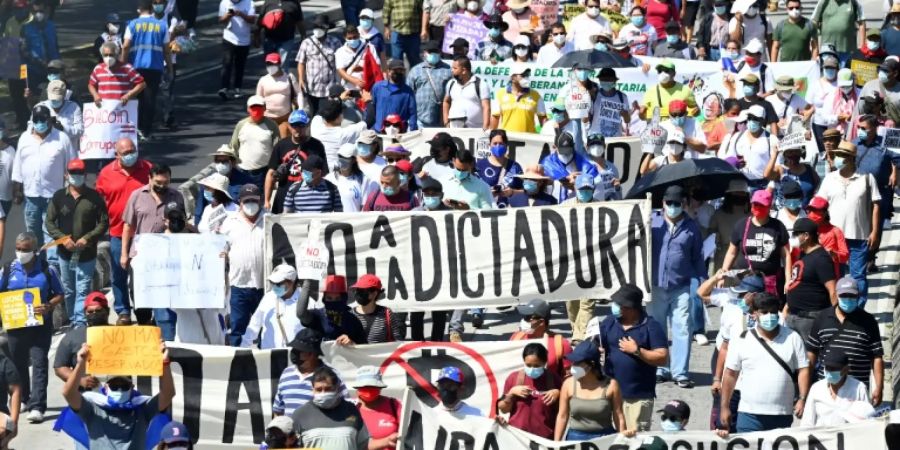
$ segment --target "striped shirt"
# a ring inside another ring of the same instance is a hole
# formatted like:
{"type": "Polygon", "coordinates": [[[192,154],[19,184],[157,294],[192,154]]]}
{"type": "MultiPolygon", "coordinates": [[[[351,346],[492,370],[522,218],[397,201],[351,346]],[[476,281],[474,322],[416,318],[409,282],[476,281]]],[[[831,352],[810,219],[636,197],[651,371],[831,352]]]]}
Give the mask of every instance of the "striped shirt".
{"type": "MultiPolygon", "coordinates": [[[[818,361],[823,361],[825,357],[832,348],[840,348],[846,353],[849,359],[849,374],[863,383],[868,387],[874,358],[882,357],[884,353],[877,321],[870,313],[859,309],[850,314],[846,314],[843,324],[839,321],[834,308],[830,308],[818,314],[807,338],[806,347],[808,351],[817,355],[818,361]]],[[[824,378],[824,368],[820,363],[819,376],[824,378]]]]}
{"type": "MultiPolygon", "coordinates": [[[[313,396],[312,378],[314,371],[302,375],[294,364],[285,368],[280,377],[277,388],[272,407],[273,413],[289,416],[297,409],[312,400],[313,396]]],[[[338,391],[345,399],[349,399],[349,393],[342,380],[338,391]]],[[[323,366],[330,367],[323,364],[323,366]]]]}
{"type": "Polygon", "coordinates": [[[404,340],[405,336],[405,318],[378,304],[372,314],[361,313],[355,308],[352,309],[353,314],[359,319],[368,338],[368,344],[398,341],[404,340]],[[388,319],[390,323],[391,334],[389,336],[386,331],[388,327],[388,319]]]}
{"type": "Polygon", "coordinates": [[[104,63],[99,63],[93,70],[90,76],[89,85],[96,88],[101,99],[114,100],[119,100],[122,96],[130,91],[136,86],[144,82],[143,77],[134,68],[131,64],[125,63],[120,63],[116,65],[111,69],[104,63]]]}
{"type": "Polygon", "coordinates": [[[341,197],[336,186],[328,180],[322,179],[318,185],[314,186],[301,182],[296,182],[290,186],[284,201],[284,213],[299,212],[315,213],[332,212],[343,212],[341,197]]]}

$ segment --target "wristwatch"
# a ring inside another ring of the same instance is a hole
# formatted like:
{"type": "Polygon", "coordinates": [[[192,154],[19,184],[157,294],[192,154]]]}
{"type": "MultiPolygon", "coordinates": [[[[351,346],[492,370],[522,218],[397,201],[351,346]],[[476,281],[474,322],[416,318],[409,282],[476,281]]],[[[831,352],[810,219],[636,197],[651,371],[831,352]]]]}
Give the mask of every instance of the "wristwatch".
{"type": "Polygon", "coordinates": [[[642,348],[638,347],[637,348],[632,354],[637,357],[639,358],[641,353],[641,349],[642,348]]]}

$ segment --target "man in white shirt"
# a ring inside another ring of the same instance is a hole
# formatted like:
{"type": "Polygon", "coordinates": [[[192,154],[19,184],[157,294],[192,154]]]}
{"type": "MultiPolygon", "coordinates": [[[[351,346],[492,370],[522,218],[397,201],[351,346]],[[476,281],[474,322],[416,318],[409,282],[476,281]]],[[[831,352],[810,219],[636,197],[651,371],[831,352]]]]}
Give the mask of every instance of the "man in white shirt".
{"type": "Polygon", "coordinates": [[[589,50],[594,48],[595,43],[592,38],[598,35],[611,35],[612,31],[610,26],[608,20],[601,15],[600,0],[587,0],[585,12],[572,19],[568,36],[568,41],[572,42],[575,50],[589,50]]]}
{"type": "Polygon", "coordinates": [[[258,306],[263,296],[263,276],[265,241],[265,235],[261,210],[261,193],[259,187],[253,184],[246,184],[240,189],[239,199],[241,210],[228,216],[220,227],[219,233],[228,238],[229,244],[227,252],[229,272],[228,277],[230,288],[230,307],[231,329],[228,336],[229,344],[233,346],[240,346],[251,316],[258,306]]]}
{"type": "Polygon", "coordinates": [[[728,424],[732,414],[728,408],[734,389],[741,390],[741,399],[738,407],[736,429],[738,433],[770,430],[790,427],[793,420],[792,413],[801,416],[807,396],[810,377],[809,365],[803,341],[799,334],[779,324],[780,298],[767,293],[761,293],[752,297],[758,318],[756,326],[731,343],[725,364],[721,398],[721,422],[718,434],[724,438],[730,432],[723,424],[728,424]],[[795,392],[795,379],[800,392],[795,392]],[[799,396],[795,403],[795,396],[799,396]]]}
{"type": "Polygon", "coordinates": [[[327,99],[320,102],[318,114],[311,120],[310,131],[311,137],[319,140],[323,145],[329,170],[338,164],[338,151],[342,144],[355,142],[363,131],[367,129],[367,125],[365,121],[342,127],[343,115],[343,104],[337,100],[327,99]]]}
{"type": "Polygon", "coordinates": [[[370,49],[377,62],[378,60],[378,55],[377,51],[373,45],[369,43],[364,43],[357,28],[351,25],[346,28],[344,33],[345,43],[338,49],[334,52],[335,60],[335,65],[343,87],[347,90],[362,90],[364,86],[364,82],[362,78],[366,51],[370,49]]]}
{"type": "MultiPolygon", "coordinates": [[[[735,16],[729,21],[728,30],[730,37],[740,43],[742,47],[747,47],[752,39],[757,39],[766,47],[772,32],[772,28],[771,24],[765,16],[760,15],[758,6],[756,0],[738,0],[733,3],[731,13],[735,16]]],[[[761,58],[768,59],[768,51],[761,53],[761,58]]]]}
{"type": "Polygon", "coordinates": [[[798,117],[802,119],[805,128],[814,112],[813,107],[802,96],[795,94],[795,82],[794,78],[788,75],[782,75],[777,78],[775,82],[775,95],[771,95],[765,98],[772,106],[778,118],[778,129],[779,139],[788,133],[788,126],[794,117],[798,117]]]}
{"type": "Polygon", "coordinates": [[[477,128],[488,129],[490,124],[490,98],[491,94],[489,85],[485,80],[472,74],[471,60],[465,56],[458,56],[453,61],[451,68],[453,78],[447,83],[445,96],[443,100],[443,117],[444,125],[451,128],[477,128]]]}
{"type": "Polygon", "coordinates": [[[869,402],[866,386],[854,377],[849,375],[849,356],[841,349],[832,349],[824,358],[825,377],[812,385],[803,413],[801,425],[805,427],[834,426],[847,423],[845,412],[849,410],[854,402],[869,402]]]}
{"type": "Polygon", "coordinates": [[[251,44],[251,29],[257,18],[252,0],[221,0],[218,10],[219,22],[227,24],[223,30],[223,49],[225,53],[221,76],[221,85],[218,94],[223,100],[231,97],[240,99],[245,67],[251,44]]]}
{"type": "Polygon", "coordinates": [[[763,41],[751,38],[744,49],[744,58],[736,67],[738,74],[734,77],[737,81],[737,92],[736,97],[740,98],[746,95],[743,89],[744,84],[743,79],[746,75],[751,74],[755,75],[760,80],[758,92],[758,96],[765,97],[773,92],[775,84],[775,77],[770,66],[763,62],[763,56],[766,52],[763,41]]]}
{"type": "Polygon", "coordinates": [[[291,265],[283,263],[275,267],[268,279],[272,284],[272,289],[264,295],[259,305],[251,317],[248,325],[241,341],[241,346],[246,348],[257,347],[262,350],[287,347],[291,341],[303,327],[295,311],[300,292],[297,282],[297,272],[291,265]]]}
{"type": "Polygon", "coordinates": [[[567,40],[567,36],[565,27],[562,23],[558,23],[551,26],[550,41],[540,48],[535,63],[540,67],[551,67],[563,56],[574,50],[574,44],[567,40]]]}
{"type": "Polygon", "coordinates": [[[698,156],[704,154],[707,148],[706,136],[701,127],[694,118],[688,115],[687,104],[684,100],[676,99],[669,102],[669,117],[661,122],[662,126],[668,129],[677,129],[681,130],[684,136],[684,143],[688,149],[698,153],[698,156]]]}
{"type": "Polygon", "coordinates": [[[382,170],[387,164],[385,159],[379,155],[379,139],[377,133],[372,130],[365,130],[361,132],[356,140],[356,157],[358,166],[368,180],[380,180],[382,170]]]}
{"type": "Polygon", "coordinates": [[[61,80],[55,80],[48,83],[47,90],[48,100],[39,103],[48,107],[54,120],[53,127],[63,131],[68,137],[77,155],[80,146],[80,139],[84,131],[82,111],[77,102],[66,99],[67,88],[65,83],[61,80]]]}
{"type": "Polygon", "coordinates": [[[719,157],[724,159],[730,157],[736,158],[739,164],[740,169],[746,176],[751,189],[760,189],[765,187],[769,181],[764,176],[765,171],[772,153],[772,149],[777,148],[778,144],[777,138],[764,129],[766,121],[766,110],[758,104],[750,107],[739,115],[737,122],[747,122],[746,130],[733,133],[725,137],[719,152],[719,157]]]}
{"type": "Polygon", "coordinates": [[[31,130],[22,134],[19,139],[13,165],[12,175],[14,198],[20,204],[24,195],[24,214],[26,231],[36,234],[39,248],[51,238],[44,231],[44,221],[50,200],[55,192],[63,188],[67,165],[70,160],[76,158],[77,154],[68,136],[54,126],[54,120],[48,107],[44,105],[37,105],[32,109],[31,130]]]}

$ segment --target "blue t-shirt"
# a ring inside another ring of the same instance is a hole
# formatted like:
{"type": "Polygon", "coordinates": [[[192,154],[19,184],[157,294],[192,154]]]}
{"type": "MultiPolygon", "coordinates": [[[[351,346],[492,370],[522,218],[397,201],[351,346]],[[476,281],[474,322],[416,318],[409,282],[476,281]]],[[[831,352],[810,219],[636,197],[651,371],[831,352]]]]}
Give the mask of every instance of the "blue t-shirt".
{"type": "MultiPolygon", "coordinates": [[[[522,180],[516,176],[523,173],[521,166],[516,162],[511,159],[507,159],[506,167],[501,180],[501,174],[505,169],[494,165],[486,158],[476,160],[476,170],[477,176],[489,186],[493,188],[499,185],[518,190],[522,190],[522,180]]],[[[508,198],[500,196],[497,199],[497,207],[504,208],[508,206],[508,198]]]]}
{"type": "Polygon", "coordinates": [[[626,331],[614,316],[607,316],[601,324],[602,345],[605,356],[604,370],[608,377],[615,378],[619,383],[623,399],[647,399],[656,397],[655,389],[656,383],[656,367],[642,361],[633,355],[623,353],[619,348],[618,341],[625,336],[632,338],[641,349],[648,350],[667,348],[668,344],[666,333],[662,326],[652,318],[644,314],[637,324],[626,331]]]}
{"type": "Polygon", "coordinates": [[[131,44],[129,55],[130,62],[135,69],[149,69],[159,71],[164,71],[164,47],[167,43],[168,27],[166,22],[151,16],[143,16],[131,21],[128,26],[130,34],[131,44]]]}

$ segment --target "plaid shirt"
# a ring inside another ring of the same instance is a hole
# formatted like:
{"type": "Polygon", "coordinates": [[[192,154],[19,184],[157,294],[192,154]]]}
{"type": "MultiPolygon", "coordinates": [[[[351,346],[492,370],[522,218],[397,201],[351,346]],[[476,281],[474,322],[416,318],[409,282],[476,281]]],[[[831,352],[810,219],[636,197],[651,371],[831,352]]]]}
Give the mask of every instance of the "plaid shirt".
{"type": "Polygon", "coordinates": [[[305,78],[308,94],[317,97],[327,97],[329,86],[339,81],[337,76],[335,62],[335,51],[343,45],[341,41],[334,36],[326,35],[324,43],[320,42],[312,36],[302,41],[296,58],[296,62],[305,64],[305,78]]]}
{"type": "Polygon", "coordinates": [[[422,62],[411,69],[407,81],[408,85],[415,91],[416,102],[418,107],[417,117],[420,122],[427,127],[442,127],[442,107],[446,84],[452,78],[451,67],[442,61],[433,67],[426,62],[422,62]]]}
{"type": "Polygon", "coordinates": [[[492,55],[496,54],[496,58],[498,62],[501,62],[512,57],[513,49],[513,44],[501,36],[500,40],[496,42],[488,38],[476,44],[476,60],[481,61],[491,61],[492,55]]]}
{"type": "Polygon", "coordinates": [[[384,27],[389,28],[394,32],[405,35],[413,34],[418,35],[421,30],[421,23],[423,8],[423,0],[384,0],[383,13],[384,27]]]}

